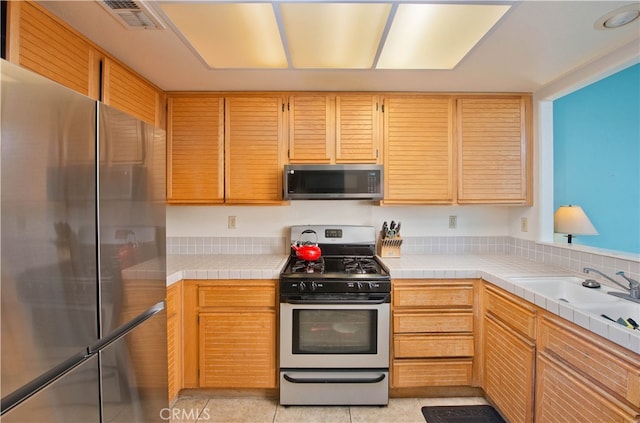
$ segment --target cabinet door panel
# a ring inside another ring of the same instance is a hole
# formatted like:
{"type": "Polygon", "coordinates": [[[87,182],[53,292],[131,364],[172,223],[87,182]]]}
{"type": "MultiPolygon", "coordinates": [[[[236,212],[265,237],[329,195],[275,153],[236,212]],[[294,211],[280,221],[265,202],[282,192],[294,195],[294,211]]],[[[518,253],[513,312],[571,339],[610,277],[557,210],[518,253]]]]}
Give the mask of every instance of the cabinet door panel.
{"type": "Polygon", "coordinates": [[[531,193],[528,184],[530,180],[530,142],[528,138],[530,121],[529,112],[530,107],[528,97],[519,96],[515,97],[465,98],[457,100],[458,172],[458,203],[502,203],[525,204],[529,202],[531,193]]]}
{"type": "Polygon", "coordinates": [[[621,405],[612,400],[588,383],[563,369],[561,365],[545,354],[538,354],[537,364],[535,419],[536,423],[575,422],[589,422],[626,423],[637,422],[638,415],[637,411],[621,405]]]}
{"type": "Polygon", "coordinates": [[[289,97],[289,163],[330,163],[335,150],[335,138],[334,99],[326,95],[297,95],[289,97]]]}
{"type": "Polygon", "coordinates": [[[366,95],[341,95],[336,98],[336,163],[377,163],[379,139],[380,133],[378,111],[378,96],[366,95]]]}
{"type": "Polygon", "coordinates": [[[488,396],[498,407],[510,422],[533,422],[533,405],[535,350],[536,345],[513,334],[511,330],[491,317],[485,317],[484,352],[484,389],[488,396]]]}
{"type": "Polygon", "coordinates": [[[211,204],[223,202],[224,196],[223,171],[223,149],[224,101],[222,97],[212,96],[179,96],[168,98],[168,156],[169,160],[168,179],[168,203],[194,203],[211,204]]]}
{"type": "Polygon", "coordinates": [[[276,336],[275,311],[253,312],[209,312],[200,314],[199,325],[200,387],[243,388],[274,388],[276,383],[275,340],[276,336]]]}
{"type": "Polygon", "coordinates": [[[276,203],[282,201],[282,174],[283,162],[282,158],[283,128],[282,121],[284,100],[280,95],[271,97],[227,97],[225,103],[225,202],[234,203],[276,203]]]}
{"type": "Polygon", "coordinates": [[[95,64],[95,51],[84,39],[34,2],[18,1],[9,3],[8,7],[11,30],[9,36],[9,60],[44,76],[80,93],[97,99],[98,88],[93,86],[97,80],[97,68],[95,64]]]}
{"type": "Polygon", "coordinates": [[[449,203],[453,201],[453,161],[454,157],[453,144],[453,99],[446,97],[423,97],[391,97],[384,100],[384,154],[385,174],[384,203],[449,203]]]}

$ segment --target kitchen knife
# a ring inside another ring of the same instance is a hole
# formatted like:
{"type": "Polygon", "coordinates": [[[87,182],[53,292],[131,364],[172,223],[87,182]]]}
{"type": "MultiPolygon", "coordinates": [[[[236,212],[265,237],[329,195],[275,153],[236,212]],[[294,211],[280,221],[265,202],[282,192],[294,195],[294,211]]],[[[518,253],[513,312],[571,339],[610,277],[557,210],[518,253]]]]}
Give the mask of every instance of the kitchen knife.
{"type": "Polygon", "coordinates": [[[382,239],[386,239],[388,234],[388,226],[386,221],[384,221],[382,226],[381,235],[382,239]]]}
{"type": "Polygon", "coordinates": [[[395,227],[396,233],[396,235],[400,236],[401,221],[400,223],[400,220],[397,224],[396,229],[395,227]]]}

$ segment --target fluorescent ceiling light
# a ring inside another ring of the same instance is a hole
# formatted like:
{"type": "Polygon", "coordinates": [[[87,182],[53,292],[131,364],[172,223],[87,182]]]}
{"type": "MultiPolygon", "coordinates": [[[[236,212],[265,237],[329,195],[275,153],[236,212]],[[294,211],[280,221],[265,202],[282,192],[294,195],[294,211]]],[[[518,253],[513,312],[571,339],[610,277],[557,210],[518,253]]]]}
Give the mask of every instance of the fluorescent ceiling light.
{"type": "Polygon", "coordinates": [[[287,68],[288,65],[277,22],[270,3],[212,3],[170,4],[158,1],[159,6],[208,65],[213,68],[287,68]]]}
{"type": "Polygon", "coordinates": [[[509,9],[510,5],[462,4],[399,4],[376,68],[381,69],[453,69],[463,58],[509,9]]]}
{"type": "Polygon", "coordinates": [[[279,3],[280,11],[293,68],[368,69],[372,67],[382,38],[391,8],[390,3],[279,3]]]}
{"type": "Polygon", "coordinates": [[[313,1],[274,0],[270,2],[156,2],[180,35],[211,68],[228,69],[275,69],[279,68],[322,69],[453,69],[512,6],[505,4],[442,4],[398,1],[361,1],[345,0],[341,2],[319,0],[313,1]]]}

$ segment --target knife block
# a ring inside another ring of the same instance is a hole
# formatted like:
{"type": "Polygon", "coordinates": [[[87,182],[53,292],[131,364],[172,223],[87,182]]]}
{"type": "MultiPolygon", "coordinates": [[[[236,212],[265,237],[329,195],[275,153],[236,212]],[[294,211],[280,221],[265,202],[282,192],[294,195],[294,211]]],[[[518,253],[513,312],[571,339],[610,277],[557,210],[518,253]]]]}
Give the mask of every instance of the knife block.
{"type": "Polygon", "coordinates": [[[401,247],[403,240],[399,235],[391,239],[380,239],[378,245],[378,255],[383,258],[401,257],[401,247]]]}

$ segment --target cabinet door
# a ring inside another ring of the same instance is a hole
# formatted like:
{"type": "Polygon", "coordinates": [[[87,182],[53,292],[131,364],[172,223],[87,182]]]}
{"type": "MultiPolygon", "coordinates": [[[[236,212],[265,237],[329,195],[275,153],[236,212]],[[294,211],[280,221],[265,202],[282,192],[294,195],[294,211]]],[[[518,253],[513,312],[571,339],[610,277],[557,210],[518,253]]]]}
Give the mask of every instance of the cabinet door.
{"type": "Polygon", "coordinates": [[[392,97],[384,99],[384,202],[402,204],[433,203],[451,203],[453,199],[453,160],[454,156],[453,145],[453,99],[446,97],[411,96],[413,97],[392,97]]]}
{"type": "Polygon", "coordinates": [[[533,422],[533,408],[535,349],[535,344],[517,335],[510,329],[493,318],[489,316],[484,318],[484,389],[491,401],[496,405],[510,422],[533,422]]]}
{"type": "Polygon", "coordinates": [[[336,98],[336,163],[374,163],[378,162],[379,150],[380,123],[379,116],[379,98],[375,95],[341,95],[336,98]]]}
{"type": "Polygon", "coordinates": [[[284,138],[283,133],[283,111],[284,101],[283,96],[257,97],[227,97],[225,103],[225,203],[277,203],[282,201],[282,179],[283,159],[282,155],[284,138]]]}
{"type": "Polygon", "coordinates": [[[168,398],[170,402],[175,398],[182,387],[182,342],[181,337],[182,333],[181,324],[181,305],[182,299],[180,294],[181,290],[181,282],[177,282],[167,288],[166,308],[167,312],[167,342],[168,364],[168,398]]]}
{"type": "Polygon", "coordinates": [[[212,96],[175,96],[168,99],[168,203],[196,203],[207,204],[222,203],[224,199],[223,168],[223,149],[224,101],[222,97],[212,96]]]}
{"type": "Polygon", "coordinates": [[[531,114],[530,97],[525,96],[459,98],[457,101],[458,192],[458,203],[480,203],[529,204],[531,196],[531,143],[530,136],[531,114]]]}
{"type": "Polygon", "coordinates": [[[294,95],[289,98],[289,163],[330,163],[335,153],[335,121],[334,117],[335,107],[335,100],[329,95],[294,95]]]}
{"type": "Polygon", "coordinates": [[[82,38],[69,27],[62,23],[35,2],[17,1],[8,2],[8,21],[10,32],[8,39],[8,55],[9,60],[61,84],[82,94],[98,100],[98,71],[96,53],[89,43],[82,38]]]}
{"type": "Polygon", "coordinates": [[[275,311],[253,311],[249,312],[212,312],[200,313],[199,326],[200,387],[241,388],[274,388],[276,384],[276,361],[275,357],[276,321],[275,311]]]}
{"type": "Polygon", "coordinates": [[[638,422],[639,412],[616,401],[600,390],[592,383],[586,381],[572,372],[566,370],[565,366],[552,357],[542,353],[537,356],[535,420],[538,423],[573,422],[629,422],[638,422]]]}
{"type": "Polygon", "coordinates": [[[111,59],[105,58],[103,63],[102,100],[104,103],[113,107],[152,125],[159,127],[163,126],[164,120],[161,115],[161,111],[164,107],[161,104],[162,93],[152,85],[128,69],[111,59]]]}

